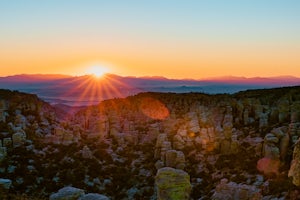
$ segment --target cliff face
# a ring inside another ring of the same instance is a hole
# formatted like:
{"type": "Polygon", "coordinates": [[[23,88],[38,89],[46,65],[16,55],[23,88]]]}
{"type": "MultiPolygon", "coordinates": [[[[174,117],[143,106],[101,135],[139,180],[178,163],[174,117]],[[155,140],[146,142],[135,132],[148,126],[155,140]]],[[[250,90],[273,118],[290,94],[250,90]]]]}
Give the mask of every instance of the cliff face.
{"type": "Polygon", "coordinates": [[[298,139],[300,135],[300,87],[272,89],[241,92],[233,95],[209,95],[193,93],[185,94],[159,93],[143,93],[123,99],[107,100],[95,106],[85,108],[63,121],[59,120],[50,106],[38,100],[31,100],[24,106],[27,100],[15,102],[15,97],[10,99],[0,96],[0,116],[2,144],[0,151],[0,160],[1,164],[0,177],[10,179],[12,182],[10,190],[28,193],[40,192],[46,196],[64,186],[71,185],[91,192],[102,193],[114,199],[135,199],[152,198],[167,199],[172,196],[197,199],[231,199],[239,195],[239,199],[257,199],[277,197],[297,198],[300,169],[298,165],[298,139]],[[179,180],[178,184],[169,184],[168,180],[179,180]],[[185,185],[177,189],[175,185],[185,185]],[[161,173],[167,171],[173,173],[161,173]],[[25,177],[24,172],[28,173],[25,177]]]}

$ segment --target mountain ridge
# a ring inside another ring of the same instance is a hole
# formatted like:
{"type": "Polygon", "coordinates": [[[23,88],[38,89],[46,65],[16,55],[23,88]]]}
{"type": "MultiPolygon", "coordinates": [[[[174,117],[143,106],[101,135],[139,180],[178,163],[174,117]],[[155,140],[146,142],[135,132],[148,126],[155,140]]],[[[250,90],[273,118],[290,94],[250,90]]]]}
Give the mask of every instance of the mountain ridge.
{"type": "Polygon", "coordinates": [[[241,91],[252,89],[258,89],[279,87],[300,85],[300,78],[291,76],[269,77],[254,77],[250,78],[230,76],[201,80],[187,79],[171,79],[163,77],[151,76],[144,77],[122,76],[114,74],[106,74],[99,78],[92,75],[74,76],[54,74],[23,74],[4,77],[0,77],[0,88],[7,89],[36,94],[43,99],[50,103],[55,104],[60,103],[78,106],[96,104],[103,100],[108,99],[130,96],[142,92],[168,92],[181,93],[198,92],[211,94],[226,93],[232,94],[241,91]]]}
{"type": "MultiPolygon", "coordinates": [[[[254,76],[250,77],[240,76],[232,76],[230,75],[226,76],[208,77],[196,79],[186,78],[172,78],[161,76],[125,76],[109,73],[107,73],[102,76],[112,76],[122,78],[146,79],[157,80],[163,80],[192,81],[197,81],[218,80],[246,80],[265,79],[269,79],[280,80],[284,79],[299,80],[300,82],[300,77],[295,76],[291,75],[271,76],[254,76]]],[[[29,74],[23,73],[25,74],[19,74],[3,76],[0,76],[0,80],[3,79],[9,79],[14,80],[14,78],[22,78],[51,79],[55,79],[72,78],[76,78],[88,76],[93,76],[92,74],[78,75],[78,76],[63,74],[29,74]]]]}

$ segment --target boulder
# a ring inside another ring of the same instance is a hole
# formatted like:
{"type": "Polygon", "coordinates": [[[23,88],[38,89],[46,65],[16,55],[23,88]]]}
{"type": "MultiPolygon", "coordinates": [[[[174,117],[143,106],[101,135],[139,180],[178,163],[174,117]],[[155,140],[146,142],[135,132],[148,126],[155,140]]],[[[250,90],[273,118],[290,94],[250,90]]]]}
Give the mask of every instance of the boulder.
{"type": "Polygon", "coordinates": [[[89,193],[87,194],[86,194],[80,197],[78,200],[109,200],[111,199],[107,197],[107,196],[95,193],[89,193]]]}
{"type": "Polygon", "coordinates": [[[187,200],[189,199],[191,190],[190,177],[185,171],[168,167],[166,167],[158,170],[158,171],[155,178],[155,182],[157,189],[157,199],[160,200],[187,200]]]}
{"type": "Polygon", "coordinates": [[[10,179],[6,179],[0,178],[0,188],[5,190],[9,190],[12,184],[12,181],[10,179]]]}
{"type": "Polygon", "coordinates": [[[84,195],[84,191],[81,189],[76,188],[74,187],[68,186],[61,189],[56,193],[50,195],[49,200],[77,200],[84,195]]]}

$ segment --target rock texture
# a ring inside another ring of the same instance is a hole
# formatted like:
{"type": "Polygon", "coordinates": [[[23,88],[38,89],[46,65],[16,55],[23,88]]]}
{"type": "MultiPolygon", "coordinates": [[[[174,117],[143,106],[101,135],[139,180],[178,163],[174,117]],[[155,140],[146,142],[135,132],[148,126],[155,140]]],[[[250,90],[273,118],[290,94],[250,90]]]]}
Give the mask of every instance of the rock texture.
{"type": "Polygon", "coordinates": [[[298,158],[300,130],[300,87],[290,87],[266,90],[252,90],[230,95],[226,94],[211,95],[196,93],[183,94],[143,93],[125,98],[106,100],[95,106],[78,108],[72,114],[39,100],[37,96],[14,91],[0,90],[0,177],[11,180],[11,185],[1,197],[6,194],[7,199],[15,199],[14,193],[27,195],[29,199],[38,196],[46,199],[63,186],[72,185],[92,194],[83,195],[79,198],[100,198],[98,194],[102,194],[111,199],[156,199],[171,195],[194,199],[208,199],[217,198],[242,199],[261,198],[253,194],[261,193],[263,199],[298,199],[300,168],[298,158]],[[181,184],[171,184],[177,181],[181,184]]]}
{"type": "Polygon", "coordinates": [[[78,200],[110,200],[107,196],[99,194],[93,193],[88,193],[90,194],[86,194],[80,197],[78,200]]]}
{"type": "Polygon", "coordinates": [[[248,185],[244,184],[238,184],[234,182],[230,182],[229,183],[227,179],[222,179],[219,185],[217,185],[216,189],[211,199],[214,200],[262,200],[261,190],[253,186],[248,185]]]}
{"type": "Polygon", "coordinates": [[[157,189],[157,199],[160,200],[166,200],[170,199],[175,200],[187,200],[189,199],[191,190],[190,177],[185,171],[168,167],[166,167],[158,170],[157,175],[156,173],[155,181],[157,189]]]}

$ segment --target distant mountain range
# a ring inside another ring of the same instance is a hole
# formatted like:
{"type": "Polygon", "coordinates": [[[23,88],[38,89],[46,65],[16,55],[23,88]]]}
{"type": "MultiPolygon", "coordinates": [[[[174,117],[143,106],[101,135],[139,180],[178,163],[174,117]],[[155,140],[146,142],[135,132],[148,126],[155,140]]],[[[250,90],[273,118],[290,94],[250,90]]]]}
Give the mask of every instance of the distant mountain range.
{"type": "Polygon", "coordinates": [[[233,93],[249,89],[257,89],[300,85],[300,78],[290,76],[268,77],[256,77],[250,78],[229,76],[203,79],[199,80],[187,79],[170,79],[163,77],[124,77],[112,74],[107,74],[98,79],[91,75],[77,76],[73,76],[54,74],[49,75],[37,74],[32,75],[24,74],[11,76],[0,77],[0,88],[7,89],[36,94],[41,98],[53,104],[59,104],[74,105],[78,106],[96,104],[102,100],[120,97],[124,97],[142,92],[171,92],[176,93],[199,92],[211,94],[222,93],[233,93]]]}

